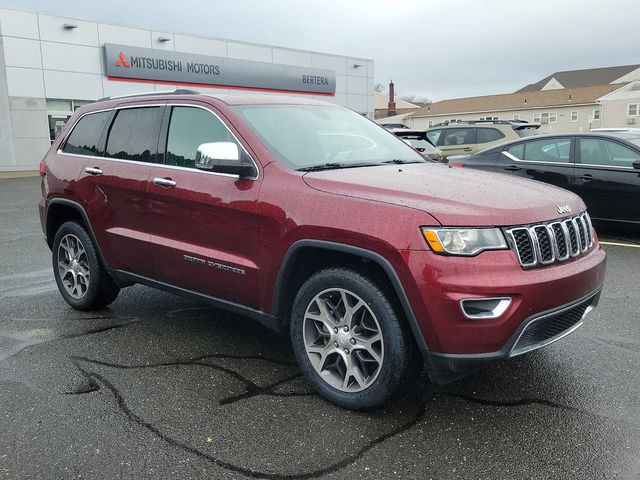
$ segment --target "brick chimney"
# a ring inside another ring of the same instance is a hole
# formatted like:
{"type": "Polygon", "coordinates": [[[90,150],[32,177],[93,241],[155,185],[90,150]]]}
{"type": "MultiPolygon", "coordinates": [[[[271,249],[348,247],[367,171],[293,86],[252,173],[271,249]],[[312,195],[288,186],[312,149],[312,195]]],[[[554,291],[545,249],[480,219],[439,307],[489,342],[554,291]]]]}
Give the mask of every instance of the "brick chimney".
{"type": "Polygon", "coordinates": [[[394,89],[394,84],[392,80],[391,81],[389,85],[389,91],[388,112],[388,116],[395,116],[396,114],[396,107],[394,89]]]}

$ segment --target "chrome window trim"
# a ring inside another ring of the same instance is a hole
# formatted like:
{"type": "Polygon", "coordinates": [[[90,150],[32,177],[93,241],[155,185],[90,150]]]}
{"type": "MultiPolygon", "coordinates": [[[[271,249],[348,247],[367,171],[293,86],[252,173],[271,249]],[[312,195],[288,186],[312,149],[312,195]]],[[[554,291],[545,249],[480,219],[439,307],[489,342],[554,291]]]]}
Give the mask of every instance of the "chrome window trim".
{"type": "Polygon", "coordinates": [[[58,155],[77,157],[82,158],[103,160],[127,163],[141,165],[146,165],[199,173],[204,174],[220,176],[231,178],[240,179],[240,175],[217,172],[210,172],[193,168],[168,165],[164,163],[144,162],[101,156],[94,156],[68,153],[63,151],[61,147],[65,144],[70,134],[75,128],[79,121],[87,115],[103,112],[131,108],[157,107],[160,106],[177,106],[199,108],[204,110],[216,117],[229,132],[251,161],[257,173],[255,177],[244,177],[243,180],[250,180],[255,181],[259,179],[260,175],[260,170],[256,162],[234,133],[220,117],[208,107],[202,105],[180,102],[164,102],[158,103],[127,105],[118,106],[106,109],[90,111],[83,114],[76,120],[61,142],[57,152],[58,155]]]}

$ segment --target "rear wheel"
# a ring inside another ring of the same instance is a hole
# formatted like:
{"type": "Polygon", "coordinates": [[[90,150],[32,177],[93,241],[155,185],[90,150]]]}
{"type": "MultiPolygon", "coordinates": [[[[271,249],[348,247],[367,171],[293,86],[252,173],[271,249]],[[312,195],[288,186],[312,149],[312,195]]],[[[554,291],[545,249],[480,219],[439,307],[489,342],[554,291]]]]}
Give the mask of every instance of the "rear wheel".
{"type": "Polygon", "coordinates": [[[114,301],[120,290],[101,263],[92,240],[84,228],[76,222],[66,222],[57,230],[52,247],[52,257],[54,274],[59,291],[67,303],[76,310],[89,310],[102,308],[114,301]]]}
{"type": "Polygon", "coordinates": [[[291,335],[294,353],[303,372],[316,391],[331,402],[346,408],[361,409],[379,406],[407,386],[419,371],[420,361],[417,357],[414,342],[388,294],[364,274],[350,269],[336,268],[324,270],[316,274],[304,283],[295,299],[292,311],[291,335]]]}

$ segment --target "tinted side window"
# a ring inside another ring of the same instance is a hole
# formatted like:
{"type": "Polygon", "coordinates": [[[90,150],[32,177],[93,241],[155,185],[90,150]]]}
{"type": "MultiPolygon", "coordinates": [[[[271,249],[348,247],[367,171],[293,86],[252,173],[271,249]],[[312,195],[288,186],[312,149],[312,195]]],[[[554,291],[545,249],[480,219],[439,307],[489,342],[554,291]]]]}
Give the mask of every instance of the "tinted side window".
{"type": "Polygon", "coordinates": [[[98,155],[98,142],[111,112],[100,112],[83,116],[75,126],[67,140],[63,148],[63,152],[91,156],[98,155]]]}
{"type": "Polygon", "coordinates": [[[158,132],[162,116],[163,107],[142,107],[140,108],[128,108],[119,110],[111,126],[108,138],[105,157],[145,162],[154,162],[156,157],[158,132]]]}
{"type": "Polygon", "coordinates": [[[170,165],[195,168],[195,161],[198,148],[201,144],[213,142],[232,142],[238,145],[240,152],[244,151],[224,124],[210,112],[196,107],[173,107],[167,138],[166,156],[165,163],[170,165]]]}
{"type": "Polygon", "coordinates": [[[503,133],[497,129],[491,128],[477,128],[477,143],[486,143],[495,141],[505,137],[503,133]]]}
{"type": "Polygon", "coordinates": [[[632,149],[612,141],[601,139],[583,139],[580,139],[580,147],[581,163],[586,164],[611,166],[632,167],[633,162],[640,159],[640,155],[632,149]]]}
{"type": "Polygon", "coordinates": [[[437,145],[443,131],[443,129],[438,129],[434,130],[426,131],[426,135],[433,145],[437,145]]]}
{"type": "Polygon", "coordinates": [[[507,148],[507,152],[519,159],[522,160],[524,157],[524,144],[520,144],[512,145],[507,148]]]}
{"type": "Polygon", "coordinates": [[[456,128],[454,129],[447,129],[442,142],[442,146],[450,146],[472,144],[476,143],[476,128],[456,128]]]}
{"type": "Polygon", "coordinates": [[[571,139],[564,139],[554,138],[526,142],[525,145],[523,159],[530,161],[552,162],[561,163],[570,163],[570,155],[571,139]]]}

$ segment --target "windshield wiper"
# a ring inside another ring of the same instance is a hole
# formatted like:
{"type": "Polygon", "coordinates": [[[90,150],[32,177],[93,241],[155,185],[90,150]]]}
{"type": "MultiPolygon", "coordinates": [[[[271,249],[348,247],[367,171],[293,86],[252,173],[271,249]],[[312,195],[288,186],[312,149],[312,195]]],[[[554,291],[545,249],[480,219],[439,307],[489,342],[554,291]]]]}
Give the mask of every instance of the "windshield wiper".
{"type": "Polygon", "coordinates": [[[380,163],[370,163],[372,162],[364,163],[339,163],[332,162],[307,167],[303,167],[296,169],[299,171],[317,171],[334,169],[351,168],[362,167],[377,166],[382,164],[380,163]]]}
{"type": "Polygon", "coordinates": [[[382,162],[382,163],[389,164],[405,164],[416,163],[420,163],[422,162],[411,161],[407,161],[399,159],[394,159],[390,160],[382,162]]]}

